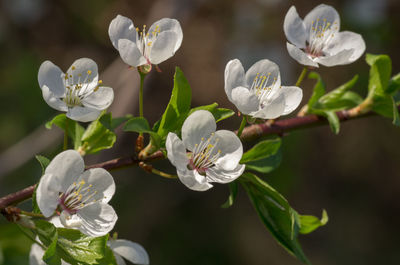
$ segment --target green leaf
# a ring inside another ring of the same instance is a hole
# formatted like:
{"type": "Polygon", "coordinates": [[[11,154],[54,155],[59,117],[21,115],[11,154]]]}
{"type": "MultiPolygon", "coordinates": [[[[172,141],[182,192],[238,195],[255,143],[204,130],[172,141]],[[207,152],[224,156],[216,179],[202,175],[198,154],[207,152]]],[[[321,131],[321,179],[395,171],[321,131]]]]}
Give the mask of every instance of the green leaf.
{"type": "Polygon", "coordinates": [[[117,127],[131,118],[132,118],[132,115],[129,114],[124,116],[125,117],[112,118],[112,114],[111,113],[102,114],[99,120],[105,127],[111,131],[114,131],[117,127]]]}
{"type": "Polygon", "coordinates": [[[314,216],[308,215],[299,215],[300,225],[300,231],[298,231],[302,234],[308,234],[312,232],[319,227],[322,226],[326,225],[329,219],[327,214],[326,210],[323,210],[322,214],[322,218],[320,219],[314,216]]]}
{"type": "Polygon", "coordinates": [[[39,237],[40,241],[47,247],[51,245],[54,241],[57,242],[58,236],[58,234],[55,226],[52,224],[46,221],[42,220],[36,220],[34,221],[35,225],[35,229],[36,233],[39,237]]]}
{"type": "Polygon", "coordinates": [[[45,263],[49,265],[60,265],[61,263],[61,259],[57,252],[57,240],[54,240],[47,248],[42,258],[45,263]]]}
{"type": "Polygon", "coordinates": [[[334,111],[324,111],[323,114],[327,119],[329,123],[331,130],[336,134],[338,134],[340,130],[340,123],[339,119],[334,111]]]}
{"type": "Polygon", "coordinates": [[[124,131],[128,131],[140,133],[145,133],[150,134],[151,139],[152,137],[153,144],[155,144],[155,146],[159,147],[161,142],[161,137],[155,132],[151,130],[147,120],[145,118],[141,117],[134,117],[127,121],[124,127],[124,131]]]}
{"type": "Polygon", "coordinates": [[[169,132],[175,132],[179,131],[182,125],[183,121],[186,117],[190,109],[191,101],[191,89],[189,84],[180,69],[177,66],[174,77],[174,86],[172,92],[171,98],[167,107],[163,115],[159,124],[157,132],[161,137],[165,137],[169,132]]]}
{"type": "Polygon", "coordinates": [[[275,138],[277,139],[269,140],[264,140],[260,142],[255,145],[249,150],[243,154],[242,158],[239,163],[247,163],[253,161],[259,160],[273,155],[277,153],[279,149],[281,144],[281,139],[279,138],[275,138]]]}
{"type": "Polygon", "coordinates": [[[251,170],[266,174],[276,169],[280,164],[282,160],[282,153],[280,148],[277,153],[268,157],[262,159],[249,162],[246,163],[246,170],[251,170]]]}
{"type": "Polygon", "coordinates": [[[337,88],[326,94],[319,99],[319,101],[325,108],[330,104],[334,104],[341,99],[348,90],[354,86],[358,79],[358,75],[356,75],[349,81],[337,88]]]}
{"type": "Polygon", "coordinates": [[[106,245],[105,253],[105,257],[100,260],[97,261],[99,262],[95,264],[99,265],[118,265],[115,258],[113,251],[107,246],[106,245]]]}
{"type": "Polygon", "coordinates": [[[251,201],[261,220],[274,237],[288,252],[296,257],[301,261],[309,265],[310,263],[303,252],[300,244],[297,239],[298,234],[300,227],[296,213],[289,205],[286,199],[279,193],[265,182],[252,173],[246,172],[239,178],[240,182],[246,191],[251,201]]]}
{"type": "Polygon", "coordinates": [[[321,78],[319,74],[315,72],[310,72],[308,76],[308,78],[317,80],[316,84],[314,86],[313,93],[308,103],[308,108],[310,109],[314,107],[314,105],[316,105],[318,101],[325,93],[326,89],[325,90],[325,85],[321,78]]]}
{"type": "Polygon", "coordinates": [[[38,161],[40,164],[42,171],[42,176],[44,173],[46,168],[50,162],[50,160],[44,156],[40,155],[37,155],[35,156],[38,161]]]}
{"type": "Polygon", "coordinates": [[[391,74],[391,60],[389,56],[385,55],[378,55],[366,54],[366,60],[370,67],[369,80],[368,91],[369,89],[368,98],[376,95],[381,96],[386,95],[391,93],[388,90],[388,86],[391,74]]]}
{"type": "Polygon", "coordinates": [[[400,119],[399,114],[398,107],[393,97],[392,96],[393,105],[392,103],[393,107],[393,123],[395,126],[399,126],[400,128],[400,119]]]}
{"type": "Polygon", "coordinates": [[[64,114],[60,114],[56,116],[51,120],[45,124],[46,129],[51,129],[53,124],[65,131],[65,128],[67,128],[68,138],[69,136],[72,140],[74,144],[74,149],[78,149],[81,144],[81,139],[83,134],[85,130],[79,123],[66,117],[66,115],[64,114]]]}
{"type": "Polygon", "coordinates": [[[194,111],[201,110],[205,110],[210,111],[213,115],[217,123],[234,115],[235,113],[234,111],[229,109],[223,108],[218,108],[217,109],[218,105],[217,103],[213,103],[213,104],[201,106],[194,108],[192,108],[189,112],[187,116],[188,116],[194,112],[194,111]]]}
{"type": "Polygon", "coordinates": [[[116,135],[112,130],[111,123],[105,122],[111,118],[110,114],[104,114],[90,124],[82,136],[82,142],[80,147],[86,154],[90,154],[95,153],[101,150],[111,148],[114,144],[116,140],[116,135]],[[105,123],[106,125],[102,124],[105,123]],[[102,117],[105,116],[105,118],[102,117]]]}
{"type": "Polygon", "coordinates": [[[238,184],[235,180],[234,182],[230,182],[229,185],[230,194],[226,202],[222,205],[220,206],[223,208],[228,208],[232,206],[234,202],[237,195],[238,189],[238,184]]]}
{"type": "Polygon", "coordinates": [[[394,115],[393,106],[393,102],[394,102],[392,97],[387,95],[379,95],[381,96],[376,95],[374,98],[372,108],[373,112],[374,111],[382,116],[389,118],[394,118],[393,113],[394,115]]]}
{"type": "Polygon", "coordinates": [[[388,85],[386,92],[388,94],[393,95],[398,91],[400,90],[400,73],[398,73],[398,74],[392,77],[388,85]]]}
{"type": "Polygon", "coordinates": [[[83,234],[78,230],[61,228],[57,228],[58,236],[57,250],[61,257],[66,261],[72,264],[98,264],[97,260],[103,259],[106,255],[107,248],[106,245],[108,239],[108,235],[100,237],[91,237],[83,234]]]}

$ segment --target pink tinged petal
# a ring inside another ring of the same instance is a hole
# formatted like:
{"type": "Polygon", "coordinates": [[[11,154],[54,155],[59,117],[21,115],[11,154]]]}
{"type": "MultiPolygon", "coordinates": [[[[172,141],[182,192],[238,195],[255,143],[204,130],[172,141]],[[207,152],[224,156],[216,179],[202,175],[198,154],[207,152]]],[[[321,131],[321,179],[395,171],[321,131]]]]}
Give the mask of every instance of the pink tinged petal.
{"type": "Polygon", "coordinates": [[[60,183],[61,187],[59,191],[65,192],[73,182],[77,180],[79,176],[83,173],[85,167],[83,159],[77,151],[73,150],[66,150],[59,154],[53,159],[45,170],[45,174],[50,174],[54,176],[54,182],[60,183]]]}
{"type": "Polygon", "coordinates": [[[336,34],[330,45],[323,50],[328,54],[333,55],[334,55],[344,50],[349,50],[353,49],[354,51],[348,60],[349,62],[353,62],[359,58],[365,51],[366,47],[365,43],[361,35],[353,32],[343,31],[345,32],[340,32],[336,34]]]}
{"type": "Polygon", "coordinates": [[[153,41],[158,38],[158,34],[152,34],[157,30],[160,34],[167,31],[171,31],[175,32],[177,36],[174,48],[173,47],[173,52],[176,52],[179,48],[180,47],[182,42],[183,36],[182,30],[180,24],[176,19],[164,18],[163,19],[156,21],[149,29],[148,33],[150,34],[149,37],[149,41],[153,41]]]}
{"type": "Polygon", "coordinates": [[[113,228],[118,218],[112,206],[101,202],[90,204],[83,208],[78,211],[76,215],[80,217],[82,224],[79,228],[80,231],[85,234],[91,236],[102,236],[110,232],[113,228]]]}
{"type": "Polygon", "coordinates": [[[299,105],[301,102],[303,95],[302,89],[298,87],[292,86],[283,86],[278,90],[284,95],[285,101],[285,107],[283,112],[282,115],[286,115],[290,113],[296,109],[299,105]]]}
{"type": "Polygon", "coordinates": [[[58,205],[59,192],[62,190],[61,184],[58,180],[56,176],[50,173],[45,173],[40,180],[39,184],[36,191],[36,199],[40,210],[45,217],[49,217],[53,215],[58,205]]]}
{"type": "Polygon", "coordinates": [[[152,64],[158,64],[168,59],[174,55],[176,50],[176,45],[179,40],[179,37],[177,33],[173,31],[165,31],[160,33],[159,33],[154,42],[149,45],[151,46],[145,47],[150,49],[149,54],[149,59],[152,64]]]}
{"type": "Polygon", "coordinates": [[[267,86],[265,87],[269,87],[275,82],[279,87],[280,85],[280,78],[279,67],[273,62],[269,60],[265,59],[264,59],[257,62],[252,66],[250,68],[246,73],[245,78],[245,82],[249,89],[252,86],[255,79],[257,75],[262,76],[268,76],[270,72],[270,77],[262,84],[267,86]],[[273,79],[276,78],[276,80],[273,79]]]}
{"type": "Polygon", "coordinates": [[[228,98],[232,103],[232,90],[237,87],[246,85],[245,84],[245,72],[241,63],[238,59],[235,59],[228,62],[225,69],[225,73],[224,77],[225,81],[225,85],[224,87],[228,98]]]}
{"type": "Polygon", "coordinates": [[[110,240],[108,243],[109,246],[114,253],[121,256],[132,263],[137,264],[149,265],[149,257],[146,251],[141,245],[134,242],[128,240],[118,239],[116,240],[110,240]]]}
{"type": "Polygon", "coordinates": [[[73,63],[67,72],[68,78],[67,83],[75,85],[80,83],[84,84],[80,91],[81,93],[87,91],[91,91],[97,86],[98,82],[98,68],[96,63],[92,59],[86,58],[80,58],[73,63]]]}
{"type": "Polygon", "coordinates": [[[285,17],[284,22],[284,31],[287,38],[291,43],[300,48],[305,48],[306,46],[306,40],[307,42],[309,36],[309,32],[307,32],[304,24],[302,20],[299,16],[295,7],[296,6],[292,6],[288,11],[285,17]]]}
{"type": "Polygon", "coordinates": [[[238,164],[234,169],[230,170],[226,170],[218,166],[216,166],[207,170],[207,179],[209,179],[209,181],[223,184],[228,183],[233,181],[242,175],[245,169],[245,165],[238,164]]]}
{"type": "Polygon", "coordinates": [[[118,50],[120,54],[121,58],[125,63],[134,67],[140,66],[148,63],[146,59],[141,52],[135,43],[130,40],[126,39],[120,39],[118,42],[118,50]]]}
{"type": "Polygon", "coordinates": [[[190,115],[185,121],[182,127],[182,139],[184,144],[188,150],[193,151],[195,145],[200,143],[203,137],[206,141],[211,134],[211,133],[215,132],[216,128],[216,124],[215,120],[213,116],[209,111],[201,110],[197,110],[190,115]]]}
{"type": "Polygon", "coordinates": [[[234,88],[231,95],[232,99],[231,101],[232,101],[241,113],[246,114],[246,115],[254,111],[258,110],[259,106],[259,100],[257,96],[247,88],[243,87],[239,86],[241,87],[234,88]]]}
{"type": "Polygon", "coordinates": [[[205,191],[213,187],[214,186],[206,182],[206,177],[201,175],[195,170],[183,169],[185,170],[177,170],[177,173],[179,178],[182,183],[190,189],[197,191],[205,191]]]}
{"type": "Polygon", "coordinates": [[[287,48],[289,55],[299,63],[303,65],[315,67],[318,67],[318,64],[313,60],[303,51],[297,47],[287,42],[287,48]]]}
{"type": "Polygon", "coordinates": [[[286,105],[285,102],[285,98],[283,94],[279,94],[278,96],[273,99],[266,101],[261,104],[265,105],[258,111],[249,114],[252,116],[257,118],[266,119],[273,119],[277,118],[283,114],[286,105]]]}
{"type": "Polygon", "coordinates": [[[327,66],[343,65],[351,63],[350,59],[353,53],[354,53],[354,49],[350,49],[348,50],[343,50],[336,54],[330,56],[328,55],[321,57],[317,58],[316,61],[317,62],[322,65],[327,66]]]}
{"type": "Polygon", "coordinates": [[[332,33],[337,32],[339,31],[340,27],[340,18],[338,12],[331,6],[323,4],[320,4],[308,13],[304,19],[304,23],[306,27],[306,32],[310,32],[311,27],[319,27],[319,26],[323,27],[324,19],[326,19],[325,23],[330,23],[331,27],[332,33]],[[317,19],[318,21],[318,26],[317,23],[317,19]]]}
{"type": "Polygon", "coordinates": [[[186,154],[186,148],[183,142],[178,137],[175,133],[170,132],[167,137],[166,144],[167,154],[168,158],[173,165],[178,169],[182,170],[186,169],[189,162],[189,160],[186,154]]]}
{"type": "Polygon", "coordinates": [[[87,107],[75,106],[71,108],[70,107],[66,115],[70,119],[82,122],[88,122],[96,120],[99,116],[100,116],[101,112],[100,110],[94,109],[87,107]]]}
{"type": "Polygon", "coordinates": [[[133,42],[136,42],[136,30],[133,23],[131,19],[128,18],[121,15],[117,15],[110,23],[108,31],[110,39],[114,47],[118,50],[118,41],[121,39],[127,39],[133,42]]]}
{"type": "Polygon", "coordinates": [[[83,98],[82,100],[82,104],[86,107],[88,107],[93,109],[100,110],[100,111],[106,109],[110,106],[113,101],[114,97],[113,89],[109,87],[98,87],[98,89],[94,91],[89,95],[83,98]]]}
{"type": "Polygon", "coordinates": [[[53,96],[57,98],[62,97],[65,93],[65,89],[64,84],[62,79],[63,73],[60,69],[60,68],[55,65],[50,61],[46,61],[41,64],[41,65],[39,69],[38,76],[39,87],[43,89],[44,86],[46,86],[48,90],[53,96]]]}
{"type": "Polygon", "coordinates": [[[42,94],[44,99],[49,106],[57,110],[66,112],[67,110],[68,112],[68,108],[65,102],[58,97],[57,98],[45,84],[42,88],[42,94]]]}
{"type": "Polygon", "coordinates": [[[91,185],[89,194],[93,194],[93,192],[96,192],[87,203],[91,203],[95,201],[100,201],[106,203],[110,201],[113,196],[115,192],[115,185],[114,180],[111,174],[106,170],[102,168],[94,168],[85,171],[78,180],[79,183],[83,179],[87,185],[91,185]]]}
{"type": "Polygon", "coordinates": [[[236,168],[241,158],[243,153],[243,149],[242,144],[240,140],[234,132],[226,130],[219,130],[215,132],[215,136],[218,140],[215,149],[221,151],[220,156],[215,163],[219,167],[225,170],[232,170],[236,168]]]}

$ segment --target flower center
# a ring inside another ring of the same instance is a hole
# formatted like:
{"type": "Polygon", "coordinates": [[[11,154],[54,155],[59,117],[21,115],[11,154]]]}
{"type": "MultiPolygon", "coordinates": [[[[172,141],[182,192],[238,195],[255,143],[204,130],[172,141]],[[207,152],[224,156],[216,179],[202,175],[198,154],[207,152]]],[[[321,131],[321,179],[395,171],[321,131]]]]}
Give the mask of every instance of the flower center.
{"type": "MultiPolygon", "coordinates": [[[[90,77],[92,73],[89,69],[85,78],[83,79],[81,73],[77,74],[78,78],[73,78],[75,77],[73,73],[68,76],[68,74],[64,74],[64,85],[66,89],[66,94],[63,100],[69,108],[70,107],[78,106],[82,106],[81,100],[85,97],[98,90],[99,86],[98,86],[93,89],[89,89],[89,85],[92,80],[90,77]]],[[[71,66],[72,72],[76,69],[75,66],[71,66]]],[[[98,80],[98,85],[102,84],[102,80],[98,80]]]]}
{"type": "Polygon", "coordinates": [[[271,72],[266,75],[263,73],[257,73],[256,77],[254,79],[251,87],[250,90],[251,91],[258,97],[260,101],[267,98],[271,93],[274,86],[277,80],[277,77],[275,77],[271,78],[271,72]]]}
{"type": "Polygon", "coordinates": [[[218,143],[219,139],[215,137],[213,132],[210,137],[206,141],[206,139],[202,137],[200,143],[195,145],[193,152],[188,154],[189,156],[189,163],[188,168],[192,170],[197,170],[198,174],[205,175],[207,169],[214,166],[216,161],[219,157],[221,153],[221,150],[215,150],[216,144],[218,143]]]}
{"type": "Polygon", "coordinates": [[[140,51],[146,59],[149,59],[149,54],[153,44],[157,37],[160,32],[160,28],[157,24],[154,28],[153,31],[149,32],[146,33],[146,25],[143,25],[143,29],[141,32],[138,27],[136,28],[137,36],[136,34],[137,43],[136,43],[140,51]]]}
{"type": "Polygon", "coordinates": [[[322,51],[324,47],[328,46],[334,35],[334,34],[338,28],[336,24],[338,23],[334,21],[333,25],[324,18],[322,21],[318,18],[315,25],[313,20],[311,24],[308,45],[305,50],[310,56],[314,58],[324,55],[322,51]]]}
{"type": "Polygon", "coordinates": [[[59,194],[59,204],[63,210],[67,211],[70,214],[75,214],[79,210],[84,207],[89,203],[93,203],[97,201],[96,199],[92,199],[93,196],[97,194],[97,191],[91,191],[92,184],[88,185],[83,179],[79,183],[75,182],[71,185],[69,187],[66,192],[59,194]]]}

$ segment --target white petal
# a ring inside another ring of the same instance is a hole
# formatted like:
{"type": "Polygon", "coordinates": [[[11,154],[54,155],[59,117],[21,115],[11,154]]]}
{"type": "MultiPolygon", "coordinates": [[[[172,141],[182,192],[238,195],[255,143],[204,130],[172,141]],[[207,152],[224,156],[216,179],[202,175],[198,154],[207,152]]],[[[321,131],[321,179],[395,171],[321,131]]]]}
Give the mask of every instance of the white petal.
{"type": "Polygon", "coordinates": [[[178,137],[175,133],[174,133],[169,132],[167,137],[166,144],[167,154],[168,158],[173,165],[179,169],[184,169],[188,166],[189,160],[186,154],[186,148],[183,142],[178,137]]]}
{"type": "Polygon", "coordinates": [[[73,120],[84,122],[88,122],[96,120],[100,115],[102,113],[99,110],[86,107],[75,106],[71,108],[69,108],[69,109],[66,115],[67,115],[67,117],[73,120]]]}
{"type": "Polygon", "coordinates": [[[65,89],[64,84],[62,79],[63,73],[60,69],[60,68],[55,65],[50,61],[46,61],[41,64],[41,65],[38,72],[38,80],[40,88],[43,88],[43,86],[46,86],[51,93],[57,98],[62,97],[65,93],[65,89]]]}
{"type": "Polygon", "coordinates": [[[177,173],[179,178],[182,183],[190,189],[197,191],[205,191],[214,186],[208,183],[207,184],[205,177],[199,174],[194,170],[185,169],[183,170],[177,170],[177,173]]]}
{"type": "Polygon", "coordinates": [[[318,67],[318,64],[311,59],[307,54],[300,49],[293,45],[287,42],[287,48],[289,55],[299,63],[303,65],[315,67],[318,67]]]}
{"type": "Polygon", "coordinates": [[[42,259],[45,252],[44,251],[38,244],[34,243],[33,245],[32,243],[31,249],[29,255],[29,264],[32,265],[46,265],[46,263],[42,259]]]}
{"type": "Polygon", "coordinates": [[[82,100],[82,104],[87,107],[94,109],[101,110],[107,109],[111,104],[113,102],[114,96],[113,89],[109,87],[99,87],[98,89],[94,91],[89,95],[83,98],[82,100]]]}
{"type": "Polygon", "coordinates": [[[219,130],[215,132],[215,136],[218,140],[215,149],[221,151],[220,156],[215,164],[219,167],[223,168],[225,170],[232,170],[236,168],[241,158],[243,153],[243,149],[242,144],[240,140],[234,132],[226,130],[219,130]]]}
{"type": "Polygon", "coordinates": [[[323,50],[324,52],[329,54],[332,55],[336,54],[344,50],[349,50],[353,49],[354,51],[348,60],[350,62],[348,63],[353,62],[359,58],[364,52],[366,47],[365,43],[361,35],[353,32],[343,31],[345,32],[340,32],[335,35],[334,39],[332,39],[331,43],[328,47],[323,50]]]}
{"type": "Polygon", "coordinates": [[[118,265],[126,265],[126,263],[123,258],[119,255],[115,253],[114,252],[114,256],[116,260],[117,264],[118,265]]]}
{"type": "Polygon", "coordinates": [[[61,224],[60,217],[58,216],[54,216],[49,220],[47,220],[51,223],[56,227],[59,228],[59,227],[63,227],[62,222],[61,224]]]}
{"type": "Polygon", "coordinates": [[[62,190],[61,185],[56,176],[52,174],[46,173],[41,178],[38,186],[36,192],[36,198],[38,206],[40,210],[45,217],[49,217],[53,215],[58,205],[58,201],[59,193],[62,190]]]}
{"type": "Polygon", "coordinates": [[[241,86],[233,89],[231,94],[232,100],[231,100],[235,105],[241,113],[248,115],[251,112],[258,110],[259,106],[259,100],[257,96],[252,92],[247,89],[247,88],[241,86]]]}
{"type": "Polygon", "coordinates": [[[274,82],[279,86],[280,86],[280,78],[279,67],[273,62],[269,60],[265,59],[264,59],[255,63],[246,73],[245,79],[246,85],[250,88],[252,87],[253,83],[254,82],[257,75],[259,75],[259,77],[263,76],[267,76],[268,77],[263,84],[264,86],[266,83],[266,87],[270,87],[274,82]]]}
{"type": "Polygon", "coordinates": [[[351,63],[350,59],[353,53],[354,53],[354,49],[349,49],[351,50],[343,50],[336,54],[329,56],[329,55],[316,58],[316,62],[325,66],[328,66],[343,65],[351,63]]]}
{"type": "Polygon", "coordinates": [[[305,48],[306,46],[306,40],[308,40],[309,32],[306,31],[305,26],[302,20],[299,16],[295,7],[296,6],[292,6],[288,11],[285,17],[284,22],[284,31],[287,38],[291,43],[300,48],[305,48]]]}
{"type": "Polygon", "coordinates": [[[158,64],[166,60],[174,55],[176,50],[176,45],[179,40],[179,38],[178,34],[174,31],[169,30],[171,31],[166,31],[159,33],[154,41],[151,45],[149,55],[149,59],[152,64],[158,64]]]}
{"type": "Polygon", "coordinates": [[[215,120],[213,116],[209,111],[201,110],[197,110],[190,115],[185,121],[182,127],[182,138],[183,142],[187,149],[191,151],[194,149],[195,145],[200,143],[200,142],[203,137],[206,139],[216,130],[216,124],[215,120]]]}
{"type": "Polygon", "coordinates": [[[112,206],[102,202],[98,202],[89,205],[85,207],[78,211],[76,215],[80,217],[82,222],[82,226],[78,229],[83,233],[90,236],[102,236],[110,232],[113,228],[118,218],[112,206]]]}
{"type": "Polygon", "coordinates": [[[163,32],[168,31],[172,31],[176,33],[177,35],[177,39],[175,43],[175,46],[173,50],[175,52],[178,50],[181,45],[183,37],[182,29],[179,22],[176,19],[164,18],[157,21],[150,27],[148,32],[150,33],[149,38],[151,41],[155,41],[153,40],[159,36],[153,34],[152,32],[155,32],[156,27],[160,34],[163,32]]]}
{"type": "Polygon", "coordinates": [[[340,28],[340,18],[338,12],[331,6],[323,4],[320,4],[308,13],[304,19],[304,23],[306,27],[306,32],[310,32],[311,27],[315,27],[319,28],[320,26],[323,27],[328,23],[330,23],[332,32],[338,32],[340,28]]]}
{"type": "Polygon", "coordinates": [[[239,86],[244,86],[245,84],[245,73],[243,67],[241,63],[238,59],[235,59],[228,62],[225,69],[224,80],[225,78],[225,86],[224,86],[228,99],[233,103],[231,94],[233,89],[239,86]]]}
{"type": "Polygon", "coordinates": [[[135,264],[142,264],[146,265],[149,264],[149,257],[145,249],[139,244],[128,240],[118,239],[116,240],[111,240],[108,242],[109,246],[113,252],[121,256],[131,262],[135,264]]]}
{"type": "Polygon", "coordinates": [[[262,103],[264,106],[258,111],[249,114],[252,116],[257,118],[266,119],[275,119],[282,115],[284,111],[285,107],[285,99],[283,94],[279,94],[276,98],[270,100],[262,103]]]}
{"type": "Polygon", "coordinates": [[[296,109],[299,105],[301,102],[303,94],[301,88],[293,86],[283,86],[280,88],[280,92],[284,95],[285,101],[285,108],[282,115],[286,115],[290,113],[296,109]]]}
{"type": "Polygon", "coordinates": [[[45,84],[43,87],[42,85],[42,94],[44,99],[49,106],[57,110],[62,111],[68,111],[68,108],[65,102],[58,97],[55,96],[45,84]]]}
{"type": "Polygon", "coordinates": [[[60,215],[60,223],[65,227],[75,229],[79,229],[82,225],[82,220],[78,215],[74,214],[70,214],[66,211],[62,211],[60,215]]]}
{"type": "Polygon", "coordinates": [[[68,80],[66,80],[66,83],[71,85],[80,84],[84,84],[80,91],[80,93],[87,91],[90,91],[96,87],[98,83],[98,68],[96,63],[92,59],[86,58],[80,58],[74,62],[68,70],[66,74],[68,75],[68,80]]]}
{"type": "Polygon", "coordinates": [[[126,39],[120,39],[118,42],[118,50],[120,54],[121,58],[125,63],[134,67],[140,66],[148,63],[146,59],[142,54],[136,44],[130,40],[126,39]]]}
{"type": "Polygon", "coordinates": [[[127,39],[133,42],[136,42],[136,30],[133,23],[131,19],[128,18],[121,15],[117,15],[110,23],[108,31],[110,39],[114,47],[118,50],[118,41],[121,39],[127,39]]]}
{"type": "Polygon", "coordinates": [[[234,169],[230,170],[226,170],[222,168],[217,166],[207,169],[207,177],[210,181],[220,183],[228,183],[233,181],[243,174],[246,165],[238,164],[237,165],[234,169]]]}
{"type": "Polygon", "coordinates": [[[87,184],[92,185],[90,194],[93,192],[97,193],[91,197],[91,201],[97,201],[99,200],[105,203],[110,201],[115,192],[115,185],[114,180],[111,174],[106,170],[102,168],[93,168],[85,171],[80,177],[77,182],[84,180],[87,184]]]}
{"type": "Polygon", "coordinates": [[[54,181],[61,184],[61,188],[59,191],[65,192],[72,183],[83,173],[84,169],[84,162],[81,156],[77,151],[73,150],[67,150],[62,152],[55,157],[53,159],[47,167],[44,174],[51,174],[55,177],[54,181]]]}

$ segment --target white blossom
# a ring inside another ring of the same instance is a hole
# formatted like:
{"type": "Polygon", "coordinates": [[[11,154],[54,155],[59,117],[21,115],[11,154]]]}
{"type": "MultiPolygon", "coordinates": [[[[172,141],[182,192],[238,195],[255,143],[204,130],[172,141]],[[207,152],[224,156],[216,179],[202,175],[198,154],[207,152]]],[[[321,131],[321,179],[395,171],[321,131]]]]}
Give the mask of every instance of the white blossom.
{"type": "Polygon", "coordinates": [[[245,165],[238,164],[243,154],[242,144],[240,140],[233,132],[226,130],[220,130],[216,131],[216,123],[212,114],[208,111],[202,110],[198,110],[191,114],[185,121],[182,127],[182,140],[174,133],[169,133],[167,137],[166,146],[168,158],[172,164],[176,167],[178,176],[182,183],[192,190],[203,191],[210,189],[212,186],[211,182],[222,183],[228,183],[236,179],[244,172],[245,165]]]}
{"type": "Polygon", "coordinates": [[[62,225],[68,228],[78,229],[83,233],[90,236],[101,236],[106,234],[112,230],[117,220],[117,216],[113,208],[108,203],[115,191],[115,184],[113,178],[105,169],[99,168],[95,168],[84,171],[84,162],[79,153],[73,150],[67,150],[57,155],[49,164],[37,187],[36,196],[38,206],[44,216],[49,217],[53,216],[56,210],[59,212],[62,225]]]}
{"type": "Polygon", "coordinates": [[[142,31],[135,27],[131,19],[120,15],[117,15],[111,22],[109,26],[109,34],[112,44],[119,52],[122,59],[125,63],[134,67],[145,65],[158,64],[173,56],[180,46],[182,42],[183,36],[182,30],[180,24],[176,19],[164,18],[155,22],[148,30],[144,24],[142,31]]]}
{"type": "Polygon", "coordinates": [[[87,122],[97,119],[101,112],[110,106],[114,97],[113,88],[101,86],[102,81],[98,79],[98,69],[96,64],[93,60],[86,58],[82,58],[75,61],[65,74],[55,65],[50,61],[46,61],[41,64],[38,74],[38,81],[42,91],[43,97],[49,106],[60,111],[67,112],[67,117],[77,121],[87,122]]]}
{"type": "Polygon", "coordinates": [[[305,16],[304,21],[300,18],[294,6],[290,8],[285,17],[284,24],[284,31],[288,40],[287,47],[290,56],[301,64],[314,67],[318,67],[318,63],[326,66],[343,65],[351,63],[358,59],[365,52],[365,43],[361,35],[347,31],[339,32],[340,24],[340,20],[338,12],[332,7],[328,5],[322,4],[316,7],[305,16]]]}
{"type": "Polygon", "coordinates": [[[266,119],[274,119],[282,115],[287,115],[297,108],[302,99],[302,91],[299,87],[293,86],[281,86],[281,81],[279,67],[274,63],[266,59],[257,62],[245,73],[244,69],[241,63],[237,58],[228,62],[225,69],[225,91],[229,100],[236,106],[241,113],[257,118],[266,119]]]}

